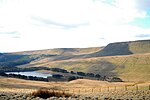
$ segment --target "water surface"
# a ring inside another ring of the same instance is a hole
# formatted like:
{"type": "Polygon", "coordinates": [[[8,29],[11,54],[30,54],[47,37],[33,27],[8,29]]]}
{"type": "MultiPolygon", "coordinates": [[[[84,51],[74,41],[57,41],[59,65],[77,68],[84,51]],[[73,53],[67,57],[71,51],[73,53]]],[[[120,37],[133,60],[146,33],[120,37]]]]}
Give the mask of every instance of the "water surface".
{"type": "Polygon", "coordinates": [[[6,72],[6,74],[15,74],[19,75],[17,74],[28,76],[33,76],[47,78],[48,76],[52,76],[52,74],[48,74],[40,72],[34,71],[29,71],[27,72],[6,72]]]}

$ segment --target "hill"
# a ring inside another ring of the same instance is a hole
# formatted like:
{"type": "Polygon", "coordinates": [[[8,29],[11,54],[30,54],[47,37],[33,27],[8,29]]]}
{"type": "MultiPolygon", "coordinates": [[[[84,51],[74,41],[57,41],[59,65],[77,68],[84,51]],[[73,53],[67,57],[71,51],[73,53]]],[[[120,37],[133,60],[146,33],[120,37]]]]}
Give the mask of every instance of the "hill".
{"type": "Polygon", "coordinates": [[[31,57],[28,55],[16,54],[6,53],[2,53],[4,54],[0,54],[0,68],[7,67],[14,67],[18,65],[21,65],[26,64],[32,61],[33,60],[35,59],[31,57]]]}
{"type": "Polygon", "coordinates": [[[141,40],[137,41],[133,41],[125,42],[112,43],[108,44],[105,48],[95,53],[88,55],[91,56],[98,56],[96,57],[101,56],[109,56],[124,55],[136,54],[141,53],[150,53],[150,40],[141,40]]]}
{"type": "Polygon", "coordinates": [[[138,54],[122,56],[117,56],[99,57],[88,58],[74,59],[67,60],[53,61],[49,61],[49,58],[47,58],[39,60],[32,62],[30,62],[32,63],[25,65],[29,67],[36,66],[46,66],[52,68],[61,68],[66,69],[70,71],[74,71],[79,72],[77,71],[92,73],[103,75],[112,76],[112,75],[115,76],[120,77],[125,81],[149,81],[150,79],[150,73],[149,75],[150,69],[150,53],[146,53],[148,54],[138,54]]]}
{"type": "Polygon", "coordinates": [[[90,48],[63,48],[51,49],[43,50],[27,51],[20,52],[4,53],[0,53],[0,67],[14,67],[20,65],[26,64],[29,63],[34,60],[37,60],[45,58],[53,58],[54,60],[69,59],[75,56],[72,55],[76,55],[87,54],[92,53],[100,50],[101,49],[103,48],[101,47],[92,47],[90,48]]]}
{"type": "Polygon", "coordinates": [[[39,50],[31,51],[17,52],[13,52],[13,54],[17,54],[32,55],[39,54],[43,54],[48,55],[46,54],[57,55],[75,55],[88,54],[96,52],[101,50],[102,49],[104,48],[102,47],[92,47],[88,48],[59,48],[53,49],[39,50]]]}
{"type": "Polygon", "coordinates": [[[41,66],[53,68],[61,68],[66,69],[70,71],[78,71],[92,73],[110,76],[115,76],[120,77],[125,81],[150,81],[150,73],[149,75],[150,69],[150,40],[141,40],[139,41],[133,41],[125,42],[111,43],[109,44],[105,47],[85,48],[65,48],[51,49],[43,50],[31,51],[17,52],[10,54],[4,54],[0,55],[0,60],[4,60],[4,58],[6,59],[3,63],[8,64],[8,66],[13,64],[9,62],[18,62],[21,60],[25,61],[29,61],[25,63],[14,64],[18,67],[41,67],[41,66]]]}
{"type": "Polygon", "coordinates": [[[150,53],[150,40],[143,40],[139,41],[129,42],[129,50],[133,53],[135,54],[140,53],[150,53]]]}

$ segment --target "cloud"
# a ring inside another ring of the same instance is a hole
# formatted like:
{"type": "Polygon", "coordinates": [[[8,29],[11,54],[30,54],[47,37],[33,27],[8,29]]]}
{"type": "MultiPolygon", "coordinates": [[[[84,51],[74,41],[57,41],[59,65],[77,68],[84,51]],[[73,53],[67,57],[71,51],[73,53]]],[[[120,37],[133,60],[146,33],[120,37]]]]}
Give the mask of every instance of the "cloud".
{"type": "Polygon", "coordinates": [[[150,34],[140,34],[135,37],[146,38],[150,38],[150,34]]]}
{"type": "Polygon", "coordinates": [[[16,38],[17,39],[22,38],[18,36],[14,36],[11,38],[16,38]]]}
{"type": "Polygon", "coordinates": [[[68,29],[77,28],[83,26],[89,25],[89,22],[76,24],[65,24],[57,22],[51,20],[38,17],[32,17],[33,20],[37,21],[38,24],[37,25],[45,26],[53,28],[64,29],[68,29]]]}
{"type": "Polygon", "coordinates": [[[0,34],[18,34],[18,32],[16,31],[12,31],[14,32],[0,32],[0,34]]]}
{"type": "Polygon", "coordinates": [[[93,0],[94,2],[99,1],[103,3],[110,4],[108,5],[115,6],[115,0],[93,0]]]}
{"type": "Polygon", "coordinates": [[[20,33],[16,31],[8,32],[2,32],[1,30],[0,35],[0,37],[3,38],[7,38],[8,40],[11,38],[17,38],[15,39],[21,38],[20,35],[20,33]],[[8,38],[9,38],[9,39],[8,39],[8,38]]]}
{"type": "MultiPolygon", "coordinates": [[[[43,49],[51,48],[68,47],[82,47],[101,46],[106,45],[111,42],[128,41],[135,40],[144,37],[140,37],[141,33],[146,34],[150,34],[150,27],[148,24],[149,20],[148,13],[149,5],[148,0],[18,0],[7,0],[7,2],[0,3],[0,26],[4,26],[0,28],[0,44],[1,46],[0,51],[15,51],[43,49]],[[144,19],[147,18],[147,20],[144,19]]],[[[143,39],[148,38],[148,36],[143,39]]]]}

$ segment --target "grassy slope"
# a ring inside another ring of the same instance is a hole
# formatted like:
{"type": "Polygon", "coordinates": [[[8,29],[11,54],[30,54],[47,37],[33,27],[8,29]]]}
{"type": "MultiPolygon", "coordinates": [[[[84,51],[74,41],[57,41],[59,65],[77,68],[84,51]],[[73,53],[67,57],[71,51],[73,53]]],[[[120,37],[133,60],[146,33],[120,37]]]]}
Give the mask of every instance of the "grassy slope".
{"type": "MultiPolygon", "coordinates": [[[[48,88],[60,89],[62,88],[63,90],[69,88],[71,89],[76,88],[81,88],[85,87],[86,88],[94,87],[98,87],[102,86],[100,87],[113,86],[122,86],[129,85],[133,85],[136,83],[130,82],[123,82],[125,83],[119,82],[114,82],[112,83],[104,81],[91,80],[85,79],[80,79],[68,82],[47,82],[35,81],[25,80],[13,78],[10,78],[0,77],[0,89],[2,92],[1,88],[8,88],[12,89],[10,88],[26,89],[32,89],[45,88],[43,87],[48,88]]],[[[145,84],[147,83],[142,83],[145,84]]]]}
{"type": "Polygon", "coordinates": [[[87,54],[96,52],[102,49],[104,47],[93,47],[89,48],[59,48],[53,49],[39,50],[31,51],[17,52],[13,52],[16,54],[26,54],[30,55],[35,54],[46,54],[61,55],[76,55],[87,54]]]}
{"type": "Polygon", "coordinates": [[[89,57],[96,56],[94,57],[105,56],[109,56],[124,55],[136,54],[141,53],[150,53],[150,40],[139,40],[141,41],[137,41],[123,42],[111,43],[106,46],[105,48],[97,52],[93,53],[87,56],[89,57]]]}
{"type": "Polygon", "coordinates": [[[36,62],[32,62],[33,65],[38,66],[43,66],[54,67],[63,68],[69,70],[79,71],[88,72],[96,73],[108,75],[115,75],[120,77],[126,81],[146,81],[150,80],[150,54],[148,53],[146,54],[139,54],[124,56],[118,56],[100,57],[91,58],[77,59],[65,60],[49,62],[49,60],[47,59],[43,59],[36,62]]]}
{"type": "Polygon", "coordinates": [[[90,55],[91,56],[97,56],[95,57],[104,56],[108,56],[123,55],[128,55],[133,53],[129,50],[129,46],[128,42],[122,42],[120,43],[112,43],[108,44],[105,48],[97,52],[90,55]]]}
{"type": "Polygon", "coordinates": [[[35,60],[27,55],[17,54],[3,53],[5,54],[1,54],[0,57],[0,67],[15,67],[15,66],[24,64],[28,63],[33,60],[35,60]]]}
{"type": "Polygon", "coordinates": [[[55,60],[68,59],[69,59],[75,56],[91,53],[98,51],[103,48],[101,47],[92,47],[90,48],[63,48],[53,49],[41,50],[31,51],[17,52],[9,53],[1,54],[0,52],[0,67],[14,67],[18,65],[21,65],[26,64],[33,60],[37,60],[45,58],[51,58],[55,60]]]}
{"type": "Polygon", "coordinates": [[[116,65],[117,66],[115,70],[113,71],[117,72],[117,74],[125,80],[128,81],[146,81],[150,80],[150,54],[140,54],[142,55],[138,54],[140,55],[135,55],[120,57],[114,57],[110,59],[107,60],[109,61],[116,65]]]}
{"type": "Polygon", "coordinates": [[[144,41],[139,41],[131,42],[129,45],[129,50],[133,53],[150,53],[150,40],[142,40],[144,41]]]}
{"type": "Polygon", "coordinates": [[[150,73],[149,75],[150,69],[150,40],[145,40],[141,41],[126,42],[116,43],[112,43],[106,46],[104,49],[100,50],[99,49],[101,48],[90,48],[82,49],[64,48],[58,49],[46,50],[30,52],[24,52],[22,53],[37,54],[48,54],[53,53],[60,54],[61,56],[57,58],[54,58],[58,60],[53,60],[53,57],[44,57],[35,61],[34,61],[27,65],[30,66],[40,66],[57,67],[66,69],[70,70],[79,71],[90,72],[103,74],[116,75],[122,77],[124,80],[129,81],[145,81],[150,80],[150,73]],[[69,58],[71,54],[72,55],[79,55],[82,54],[90,54],[87,56],[88,55],[84,55],[91,58],[87,58],[81,57],[83,56],[77,58],[73,57],[69,58]],[[123,55],[121,56],[116,56],[118,55],[123,55]],[[95,52],[97,53],[92,53],[95,52]],[[125,55],[127,56],[122,56],[125,55]],[[103,57],[106,56],[108,57],[103,57]],[[66,56],[67,54],[67,58],[66,56]]]}
{"type": "MultiPolygon", "coordinates": [[[[136,100],[149,100],[149,97],[150,93],[148,89],[150,82],[137,83],[129,82],[109,82],[93,80],[81,79],[76,80],[68,82],[47,82],[33,81],[18,79],[12,78],[8,78],[0,77],[0,96],[1,100],[8,100],[7,98],[11,98],[9,100],[13,100],[17,99],[18,100],[22,100],[27,99],[27,100],[31,99],[38,100],[36,99],[41,100],[39,97],[35,98],[36,97],[31,97],[29,98],[30,95],[27,95],[36,91],[40,88],[49,89],[52,93],[55,92],[59,92],[59,94],[70,93],[74,95],[75,93],[75,98],[72,100],[77,99],[79,98],[81,100],[85,99],[86,100],[102,100],[106,98],[110,99],[112,98],[115,100],[131,99],[136,100]],[[137,84],[138,86],[138,90],[140,91],[137,91],[137,84]]],[[[47,92],[44,92],[45,96],[46,96],[47,92]]],[[[59,98],[55,98],[55,99],[61,99],[59,98]]],[[[70,100],[70,98],[72,99],[72,97],[69,97],[70,100]]],[[[54,99],[54,98],[53,96],[51,99],[53,98],[54,99]]],[[[63,96],[62,98],[65,99],[63,96]]]]}

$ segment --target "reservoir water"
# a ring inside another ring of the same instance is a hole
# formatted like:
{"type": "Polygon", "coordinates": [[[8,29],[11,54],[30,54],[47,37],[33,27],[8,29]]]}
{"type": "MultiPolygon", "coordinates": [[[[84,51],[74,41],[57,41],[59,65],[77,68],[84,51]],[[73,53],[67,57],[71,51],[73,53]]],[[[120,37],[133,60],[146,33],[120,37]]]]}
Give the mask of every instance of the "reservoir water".
{"type": "Polygon", "coordinates": [[[40,72],[34,71],[30,71],[26,72],[6,72],[6,74],[18,74],[28,76],[33,76],[40,77],[47,78],[47,76],[52,76],[52,74],[48,74],[40,72]]]}

